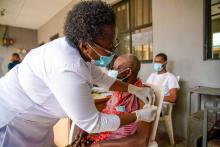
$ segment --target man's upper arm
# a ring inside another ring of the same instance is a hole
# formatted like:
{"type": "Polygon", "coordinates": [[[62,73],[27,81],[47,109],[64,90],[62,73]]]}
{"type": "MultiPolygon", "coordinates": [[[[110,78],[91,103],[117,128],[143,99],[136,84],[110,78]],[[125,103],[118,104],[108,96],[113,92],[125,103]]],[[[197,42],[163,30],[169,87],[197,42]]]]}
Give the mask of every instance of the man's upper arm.
{"type": "Polygon", "coordinates": [[[177,92],[177,88],[173,88],[169,90],[169,96],[165,96],[164,100],[169,102],[174,103],[176,102],[177,92]]]}
{"type": "Polygon", "coordinates": [[[176,77],[174,76],[170,76],[168,80],[168,86],[169,90],[175,88],[175,89],[179,89],[179,87],[180,89],[179,84],[176,77]]]}
{"type": "MultiPolygon", "coordinates": [[[[173,75],[169,77],[168,82],[169,96],[169,100],[167,98],[168,101],[173,102],[175,102],[176,101],[177,89],[179,89],[179,84],[176,77],[173,75]]],[[[166,100],[166,98],[164,99],[166,100]]]]}

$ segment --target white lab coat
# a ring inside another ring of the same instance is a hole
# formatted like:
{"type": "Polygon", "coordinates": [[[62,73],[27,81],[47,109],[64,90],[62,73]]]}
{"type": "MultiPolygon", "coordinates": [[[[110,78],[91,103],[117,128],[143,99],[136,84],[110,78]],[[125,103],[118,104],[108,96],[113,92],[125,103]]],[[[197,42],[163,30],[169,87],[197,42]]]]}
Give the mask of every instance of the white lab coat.
{"type": "Polygon", "coordinates": [[[51,42],[35,49],[31,50],[20,64],[16,66],[0,79],[0,147],[49,147],[53,142],[53,136],[52,127],[60,118],[69,117],[81,128],[86,131],[95,133],[105,131],[112,131],[117,129],[120,124],[119,116],[100,113],[96,110],[91,94],[91,85],[96,84],[103,88],[108,89],[113,84],[115,80],[105,74],[93,64],[89,62],[85,62],[80,55],[77,49],[69,45],[64,37],[51,42]]]}

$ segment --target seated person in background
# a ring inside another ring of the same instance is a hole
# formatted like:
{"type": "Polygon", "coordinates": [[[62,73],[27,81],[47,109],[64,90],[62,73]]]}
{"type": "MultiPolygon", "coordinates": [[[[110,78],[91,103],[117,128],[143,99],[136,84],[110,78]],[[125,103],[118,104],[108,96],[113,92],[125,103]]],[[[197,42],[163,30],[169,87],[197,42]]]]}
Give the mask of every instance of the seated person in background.
{"type": "Polygon", "coordinates": [[[13,53],[11,56],[11,60],[10,58],[11,61],[8,65],[8,72],[10,70],[15,66],[21,62],[21,61],[20,57],[18,53],[13,53]]]}
{"type": "MultiPolygon", "coordinates": [[[[152,123],[142,122],[136,122],[138,123],[133,123],[120,128],[118,130],[111,132],[104,132],[97,134],[91,134],[83,138],[87,139],[79,139],[82,141],[75,141],[74,146],[82,146],[103,147],[123,147],[121,146],[132,147],[136,146],[138,147],[147,146],[148,142],[150,136],[152,123]]],[[[121,79],[122,81],[130,83],[140,87],[143,86],[141,80],[137,78],[138,73],[140,69],[140,63],[137,57],[133,55],[120,55],[115,61],[112,69],[109,75],[115,78],[121,79]]],[[[136,110],[141,109],[145,104],[136,97],[136,96],[126,92],[113,92],[113,93],[107,104],[106,108],[101,112],[109,114],[119,114],[130,113],[136,110]]]]}
{"type": "MultiPolygon", "coordinates": [[[[171,102],[171,103],[175,103],[176,102],[177,90],[178,88],[179,90],[179,85],[176,76],[171,73],[167,71],[166,67],[168,58],[167,59],[167,55],[163,53],[160,53],[156,55],[154,59],[154,70],[157,72],[152,73],[149,77],[146,82],[146,84],[150,84],[159,85],[163,86],[164,90],[164,101],[171,102]]],[[[166,105],[163,105],[162,112],[164,113],[166,110],[166,105]]]]}

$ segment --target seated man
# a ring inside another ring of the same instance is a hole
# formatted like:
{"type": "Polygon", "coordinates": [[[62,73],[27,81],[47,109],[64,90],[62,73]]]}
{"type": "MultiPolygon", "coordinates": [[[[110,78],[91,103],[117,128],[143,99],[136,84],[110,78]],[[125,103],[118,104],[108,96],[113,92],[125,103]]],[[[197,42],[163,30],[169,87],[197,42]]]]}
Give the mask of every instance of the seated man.
{"type": "MultiPolygon", "coordinates": [[[[75,146],[90,146],[96,147],[94,146],[103,147],[119,147],[124,146],[128,147],[141,146],[145,146],[148,144],[152,125],[151,123],[143,122],[136,122],[138,123],[133,123],[122,127],[115,131],[111,132],[105,132],[97,134],[91,134],[86,137],[80,141],[75,141],[75,146]]],[[[122,80],[122,81],[130,83],[140,87],[143,86],[141,80],[137,78],[138,73],[140,69],[140,63],[137,57],[133,55],[122,55],[117,58],[114,63],[113,67],[113,71],[111,71],[114,75],[110,74],[114,77],[122,80]]],[[[113,93],[107,104],[106,108],[101,112],[111,114],[119,114],[130,113],[143,107],[144,103],[137,98],[136,96],[126,92],[113,92],[113,93]]]]}
{"type": "MultiPolygon", "coordinates": [[[[175,103],[176,102],[177,90],[178,88],[179,90],[179,85],[176,76],[171,73],[167,71],[166,67],[167,63],[167,55],[163,53],[160,53],[156,55],[154,59],[154,70],[157,72],[152,73],[147,80],[146,83],[147,84],[162,85],[164,89],[164,101],[171,102],[171,103],[175,103]]],[[[166,106],[164,104],[163,106],[162,112],[163,114],[166,110],[166,106]]]]}

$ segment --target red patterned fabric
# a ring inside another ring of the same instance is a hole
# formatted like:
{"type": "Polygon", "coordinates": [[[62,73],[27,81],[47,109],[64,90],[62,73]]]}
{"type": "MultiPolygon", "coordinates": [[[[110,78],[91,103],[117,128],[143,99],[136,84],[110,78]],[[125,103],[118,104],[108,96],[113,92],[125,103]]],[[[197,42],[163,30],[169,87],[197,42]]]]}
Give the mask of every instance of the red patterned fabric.
{"type": "MultiPolygon", "coordinates": [[[[103,113],[112,114],[123,114],[130,113],[140,108],[138,98],[136,98],[136,96],[127,92],[113,92],[113,93],[110,99],[107,103],[107,104],[106,108],[102,111],[103,113]],[[124,108],[125,111],[123,112],[116,108],[124,108]]],[[[94,140],[96,142],[104,140],[109,140],[122,138],[133,134],[136,132],[137,128],[137,124],[136,123],[132,123],[128,125],[126,125],[124,126],[115,131],[111,132],[105,132],[97,134],[94,135],[94,134],[89,135],[88,138],[90,138],[94,140]]],[[[134,85],[139,87],[143,87],[142,81],[141,80],[137,80],[134,85]]]]}

